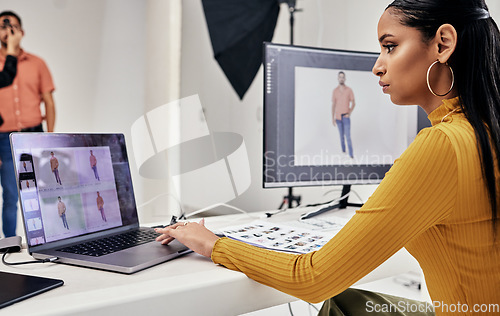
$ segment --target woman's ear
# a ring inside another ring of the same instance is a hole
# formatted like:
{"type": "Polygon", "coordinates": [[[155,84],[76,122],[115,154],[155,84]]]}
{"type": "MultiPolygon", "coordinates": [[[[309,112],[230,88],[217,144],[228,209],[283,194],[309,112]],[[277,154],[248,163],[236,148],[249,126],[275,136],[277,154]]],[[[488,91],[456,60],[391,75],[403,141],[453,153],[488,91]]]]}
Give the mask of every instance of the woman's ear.
{"type": "Polygon", "coordinates": [[[438,29],[436,33],[435,42],[437,45],[437,58],[442,63],[446,63],[455,50],[457,42],[457,33],[455,28],[450,24],[442,24],[438,29]]]}

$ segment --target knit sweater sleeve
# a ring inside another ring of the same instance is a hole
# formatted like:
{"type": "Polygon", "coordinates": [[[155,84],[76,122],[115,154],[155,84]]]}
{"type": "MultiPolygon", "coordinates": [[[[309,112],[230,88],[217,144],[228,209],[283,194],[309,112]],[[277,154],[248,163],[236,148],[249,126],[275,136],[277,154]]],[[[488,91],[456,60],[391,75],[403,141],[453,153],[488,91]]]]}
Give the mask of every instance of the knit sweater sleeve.
{"type": "Polygon", "coordinates": [[[220,238],[215,245],[211,256],[213,261],[233,270],[241,271],[254,280],[309,302],[319,302],[339,294],[378,266],[424,231],[444,220],[454,207],[457,183],[457,159],[453,147],[445,133],[436,128],[422,130],[415,140],[391,168],[375,192],[339,233],[318,251],[300,255],[284,253],[263,249],[227,238],[220,238]]]}

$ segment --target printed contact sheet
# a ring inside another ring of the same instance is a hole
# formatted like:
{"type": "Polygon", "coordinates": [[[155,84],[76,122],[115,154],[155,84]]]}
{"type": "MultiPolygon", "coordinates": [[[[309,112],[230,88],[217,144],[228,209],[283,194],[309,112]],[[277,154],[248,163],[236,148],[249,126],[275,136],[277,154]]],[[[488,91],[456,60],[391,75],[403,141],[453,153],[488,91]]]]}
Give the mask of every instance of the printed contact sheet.
{"type": "Polygon", "coordinates": [[[323,232],[298,227],[290,226],[279,223],[273,223],[262,221],[257,221],[249,224],[227,227],[222,230],[225,236],[237,240],[260,247],[279,251],[297,253],[306,253],[320,249],[324,245],[328,242],[331,236],[323,232]]]}

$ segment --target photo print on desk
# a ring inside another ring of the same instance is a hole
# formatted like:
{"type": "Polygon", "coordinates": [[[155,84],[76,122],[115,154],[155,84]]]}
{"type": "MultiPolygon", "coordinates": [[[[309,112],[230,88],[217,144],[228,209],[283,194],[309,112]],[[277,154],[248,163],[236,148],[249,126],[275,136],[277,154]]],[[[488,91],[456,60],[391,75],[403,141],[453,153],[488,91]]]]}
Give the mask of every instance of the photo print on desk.
{"type": "Polygon", "coordinates": [[[221,229],[225,236],[237,240],[260,247],[279,251],[297,253],[306,253],[320,249],[324,245],[328,242],[331,236],[329,234],[299,227],[290,226],[279,223],[271,223],[263,221],[257,221],[252,223],[228,227],[221,229]]]}

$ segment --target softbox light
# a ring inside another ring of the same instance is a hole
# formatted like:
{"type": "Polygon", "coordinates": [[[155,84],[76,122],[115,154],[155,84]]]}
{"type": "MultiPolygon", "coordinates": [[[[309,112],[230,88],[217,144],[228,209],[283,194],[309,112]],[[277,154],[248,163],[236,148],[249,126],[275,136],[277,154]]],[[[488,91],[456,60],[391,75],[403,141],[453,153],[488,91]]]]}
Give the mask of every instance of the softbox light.
{"type": "Polygon", "coordinates": [[[280,8],[277,0],[202,0],[206,20],[211,40],[214,56],[237,94],[242,99],[255,77],[262,62],[262,43],[271,41],[273,36],[280,8]]]}

